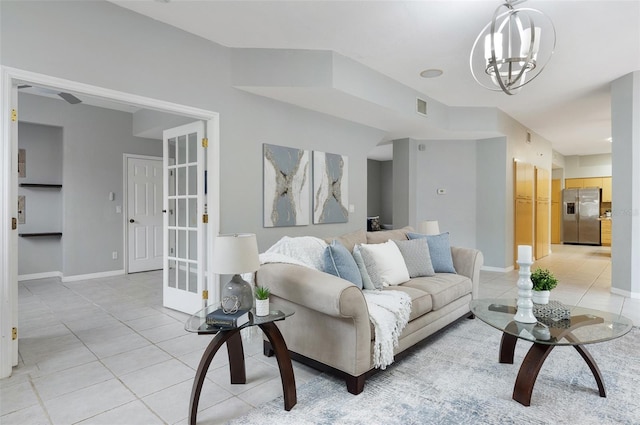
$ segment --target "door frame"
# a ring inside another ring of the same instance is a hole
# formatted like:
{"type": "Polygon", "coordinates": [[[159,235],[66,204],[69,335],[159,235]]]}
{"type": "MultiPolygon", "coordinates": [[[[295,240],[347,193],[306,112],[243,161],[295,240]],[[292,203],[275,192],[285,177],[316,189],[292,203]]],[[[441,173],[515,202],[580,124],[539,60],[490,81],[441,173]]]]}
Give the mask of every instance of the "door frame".
{"type": "MultiPolygon", "coordinates": [[[[0,176],[3,180],[0,184],[0,378],[9,377],[12,372],[13,343],[11,336],[13,326],[17,326],[17,264],[18,258],[12,243],[15,238],[15,231],[10,229],[16,203],[13,195],[17,186],[17,177],[12,174],[13,154],[17,155],[11,141],[11,109],[15,107],[11,98],[12,87],[17,84],[29,83],[63,91],[70,91],[103,98],[154,110],[177,114],[205,121],[205,129],[209,144],[207,152],[208,173],[207,182],[208,187],[207,200],[209,219],[207,230],[207,245],[209,252],[213,251],[214,238],[219,232],[220,160],[219,155],[220,149],[219,116],[217,112],[105,88],[16,68],[0,65],[0,121],[2,130],[0,134],[0,176]]],[[[219,296],[218,276],[213,274],[211,268],[206,269],[209,294],[216,300],[219,296]]]]}
{"type": "Polygon", "coordinates": [[[128,210],[128,181],[129,177],[128,170],[128,159],[134,159],[157,160],[162,164],[163,158],[162,156],[157,156],[133,154],[123,153],[123,181],[122,212],[123,238],[123,265],[125,274],[129,274],[129,258],[128,254],[129,238],[129,227],[127,224],[128,216],[127,218],[128,210]]]}

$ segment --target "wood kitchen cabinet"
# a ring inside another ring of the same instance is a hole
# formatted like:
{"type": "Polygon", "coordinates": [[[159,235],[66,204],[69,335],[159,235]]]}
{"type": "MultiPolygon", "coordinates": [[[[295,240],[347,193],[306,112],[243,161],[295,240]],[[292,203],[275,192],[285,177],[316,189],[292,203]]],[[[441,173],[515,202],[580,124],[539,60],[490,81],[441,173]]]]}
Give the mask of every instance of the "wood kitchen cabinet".
{"type": "Polygon", "coordinates": [[[583,188],[583,179],[581,178],[567,178],[569,179],[565,179],[565,187],[566,189],[573,188],[583,188]]]}
{"type": "Polygon", "coordinates": [[[611,246],[611,220],[609,219],[604,219],[602,220],[601,221],[601,245],[606,246],[611,246]]]}
{"type": "Polygon", "coordinates": [[[602,197],[601,201],[604,202],[612,202],[612,178],[610,177],[603,177],[602,180],[602,197]]]}
{"type": "Polygon", "coordinates": [[[531,164],[518,161],[514,163],[515,169],[515,192],[516,198],[533,199],[534,191],[534,166],[531,164]]]}
{"type": "Polygon", "coordinates": [[[582,187],[586,188],[590,188],[595,187],[602,188],[603,181],[601,177],[598,177],[594,178],[583,178],[583,185],[582,187]]]}

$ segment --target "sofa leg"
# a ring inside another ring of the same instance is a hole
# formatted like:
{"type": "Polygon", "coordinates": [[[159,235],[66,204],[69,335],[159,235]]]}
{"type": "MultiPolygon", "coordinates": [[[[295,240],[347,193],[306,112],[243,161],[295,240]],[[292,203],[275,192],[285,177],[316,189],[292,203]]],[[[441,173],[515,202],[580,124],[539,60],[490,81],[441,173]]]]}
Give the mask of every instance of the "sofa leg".
{"type": "Polygon", "coordinates": [[[350,376],[352,375],[347,376],[346,381],[347,389],[349,393],[357,395],[363,392],[365,381],[365,374],[363,374],[359,376],[350,376]]]}
{"type": "Polygon", "coordinates": [[[264,356],[268,357],[272,357],[275,353],[269,341],[263,341],[263,352],[264,356]]]}

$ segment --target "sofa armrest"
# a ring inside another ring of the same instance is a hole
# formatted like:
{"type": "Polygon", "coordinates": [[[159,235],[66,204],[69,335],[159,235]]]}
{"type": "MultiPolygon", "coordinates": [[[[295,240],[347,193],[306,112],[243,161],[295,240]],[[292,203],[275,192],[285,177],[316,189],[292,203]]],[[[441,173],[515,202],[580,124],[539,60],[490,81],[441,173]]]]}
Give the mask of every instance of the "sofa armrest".
{"type": "Polygon", "coordinates": [[[368,310],[364,296],[359,288],[347,281],[327,273],[299,265],[279,263],[269,263],[262,265],[256,274],[256,281],[258,285],[268,286],[272,294],[297,304],[333,317],[364,317],[368,323],[368,310]]]}
{"type": "Polygon", "coordinates": [[[473,287],[472,294],[473,299],[477,299],[479,294],[479,277],[480,269],[483,264],[483,255],[481,251],[475,249],[456,247],[451,247],[451,250],[454,267],[457,273],[468,277],[471,279],[473,287]]]}

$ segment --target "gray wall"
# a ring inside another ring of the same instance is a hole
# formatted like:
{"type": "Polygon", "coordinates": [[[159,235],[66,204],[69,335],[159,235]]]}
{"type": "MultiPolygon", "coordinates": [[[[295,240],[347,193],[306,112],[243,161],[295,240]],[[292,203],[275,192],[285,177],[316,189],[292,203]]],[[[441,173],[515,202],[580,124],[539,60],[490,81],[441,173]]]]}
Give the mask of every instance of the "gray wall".
{"type": "Polygon", "coordinates": [[[66,102],[22,93],[19,97],[20,121],[62,127],[62,151],[52,156],[51,163],[65,165],[61,168],[63,189],[62,220],[63,239],[62,269],[42,270],[24,268],[26,264],[33,264],[38,252],[21,250],[19,254],[20,274],[26,274],[49,271],[61,271],[65,277],[123,269],[123,216],[115,211],[115,205],[123,205],[123,153],[162,156],[162,145],[160,141],[134,137],[132,133],[132,114],[79,104],[71,105],[66,102]],[[108,193],[115,192],[115,201],[109,201],[108,193]],[[112,259],[113,250],[120,254],[117,260],[112,259]]]}
{"type": "Polygon", "coordinates": [[[381,203],[381,162],[376,160],[369,160],[367,162],[367,216],[377,216],[381,215],[382,204],[381,203]]]}
{"type": "MultiPolygon", "coordinates": [[[[284,235],[295,236],[312,234],[320,236],[336,235],[363,227],[366,219],[366,154],[383,139],[384,132],[251,94],[232,88],[231,81],[230,49],[218,45],[105,2],[2,2],[1,18],[1,63],[5,65],[121,91],[219,112],[220,116],[221,161],[220,232],[257,232],[260,249],[265,249],[284,235]],[[355,208],[348,223],[266,229],[262,228],[262,143],[276,144],[347,155],[349,159],[349,201],[355,208]],[[51,22],[56,22],[55,31],[51,31],[51,22]]],[[[240,58],[233,63],[242,67],[240,58]]]]}
{"type": "Polygon", "coordinates": [[[569,156],[565,156],[565,178],[581,178],[594,177],[611,176],[612,172],[612,159],[611,154],[598,154],[600,155],[569,156]]]}
{"type": "Polygon", "coordinates": [[[391,225],[393,224],[393,163],[392,159],[387,161],[381,161],[380,169],[381,181],[381,223],[391,225]]]}
{"type": "MultiPolygon", "coordinates": [[[[1,1],[0,63],[8,66],[125,92],[191,106],[220,113],[221,162],[220,231],[225,232],[256,232],[261,250],[265,249],[284,235],[335,235],[363,227],[366,216],[367,154],[387,135],[382,131],[293,106],[234,88],[234,70],[251,69],[252,57],[232,50],[131,12],[106,2],[23,2],[1,1]],[[348,223],[266,229],[262,228],[262,143],[268,143],[349,155],[349,202],[355,209],[348,223]],[[55,31],[51,31],[51,22],[56,22],[55,31]]],[[[445,106],[436,104],[435,113],[428,122],[441,123],[451,113],[451,128],[484,126],[488,130],[506,135],[506,155],[501,167],[494,167],[484,172],[489,182],[497,181],[498,185],[478,186],[475,193],[471,186],[456,190],[456,197],[481,200],[492,190],[506,193],[500,216],[504,216],[501,229],[489,240],[479,240],[480,231],[465,224],[464,230],[449,228],[452,234],[468,234],[467,243],[476,242],[484,250],[502,253],[502,258],[485,264],[501,267],[512,265],[513,221],[513,185],[512,166],[513,156],[520,155],[531,162],[545,163],[551,156],[550,145],[535,134],[532,146],[521,146],[526,129],[500,111],[475,108],[452,108],[445,115],[445,106]]],[[[403,170],[393,167],[393,186],[415,194],[406,201],[407,209],[398,221],[393,211],[394,226],[417,222],[415,164],[413,169],[403,170]],[[396,179],[397,172],[405,177],[396,179]]],[[[340,80],[340,87],[353,80],[341,58],[332,55],[340,80]]],[[[362,95],[374,95],[357,86],[351,88],[362,95]]],[[[468,223],[469,214],[450,224],[468,223]]],[[[284,75],[281,82],[286,85],[293,76],[284,75]]],[[[452,174],[456,172],[456,158],[450,165],[452,174]]],[[[472,174],[485,164],[477,162],[472,174]]],[[[449,152],[443,152],[448,161],[453,159],[449,152]]],[[[425,181],[439,176],[427,175],[425,181]]],[[[416,143],[407,139],[408,146],[416,143]]]]}
{"type": "Polygon", "coordinates": [[[424,151],[416,150],[416,217],[415,226],[425,220],[438,220],[441,232],[450,232],[451,243],[458,246],[476,247],[476,179],[476,148],[477,142],[473,140],[460,141],[456,140],[434,140],[430,141],[417,141],[418,145],[424,145],[424,151]],[[437,189],[443,189],[447,192],[442,195],[437,194],[437,189]]]}
{"type": "MultiPolygon", "coordinates": [[[[63,129],[58,127],[19,122],[18,130],[19,138],[19,148],[26,150],[26,176],[19,179],[19,183],[54,184],[63,184],[63,129]]],[[[33,188],[19,187],[18,194],[25,196],[25,224],[19,224],[18,230],[19,234],[28,233],[61,232],[63,227],[62,213],[63,209],[63,189],[53,188],[33,188]]],[[[62,273],[62,242],[60,237],[18,237],[18,275],[54,272],[62,273]]]]}
{"type": "Polygon", "coordinates": [[[612,156],[612,255],[612,273],[611,280],[613,289],[620,290],[622,294],[640,297],[640,222],[640,71],[623,76],[611,84],[612,106],[612,135],[614,142],[612,156]]]}

